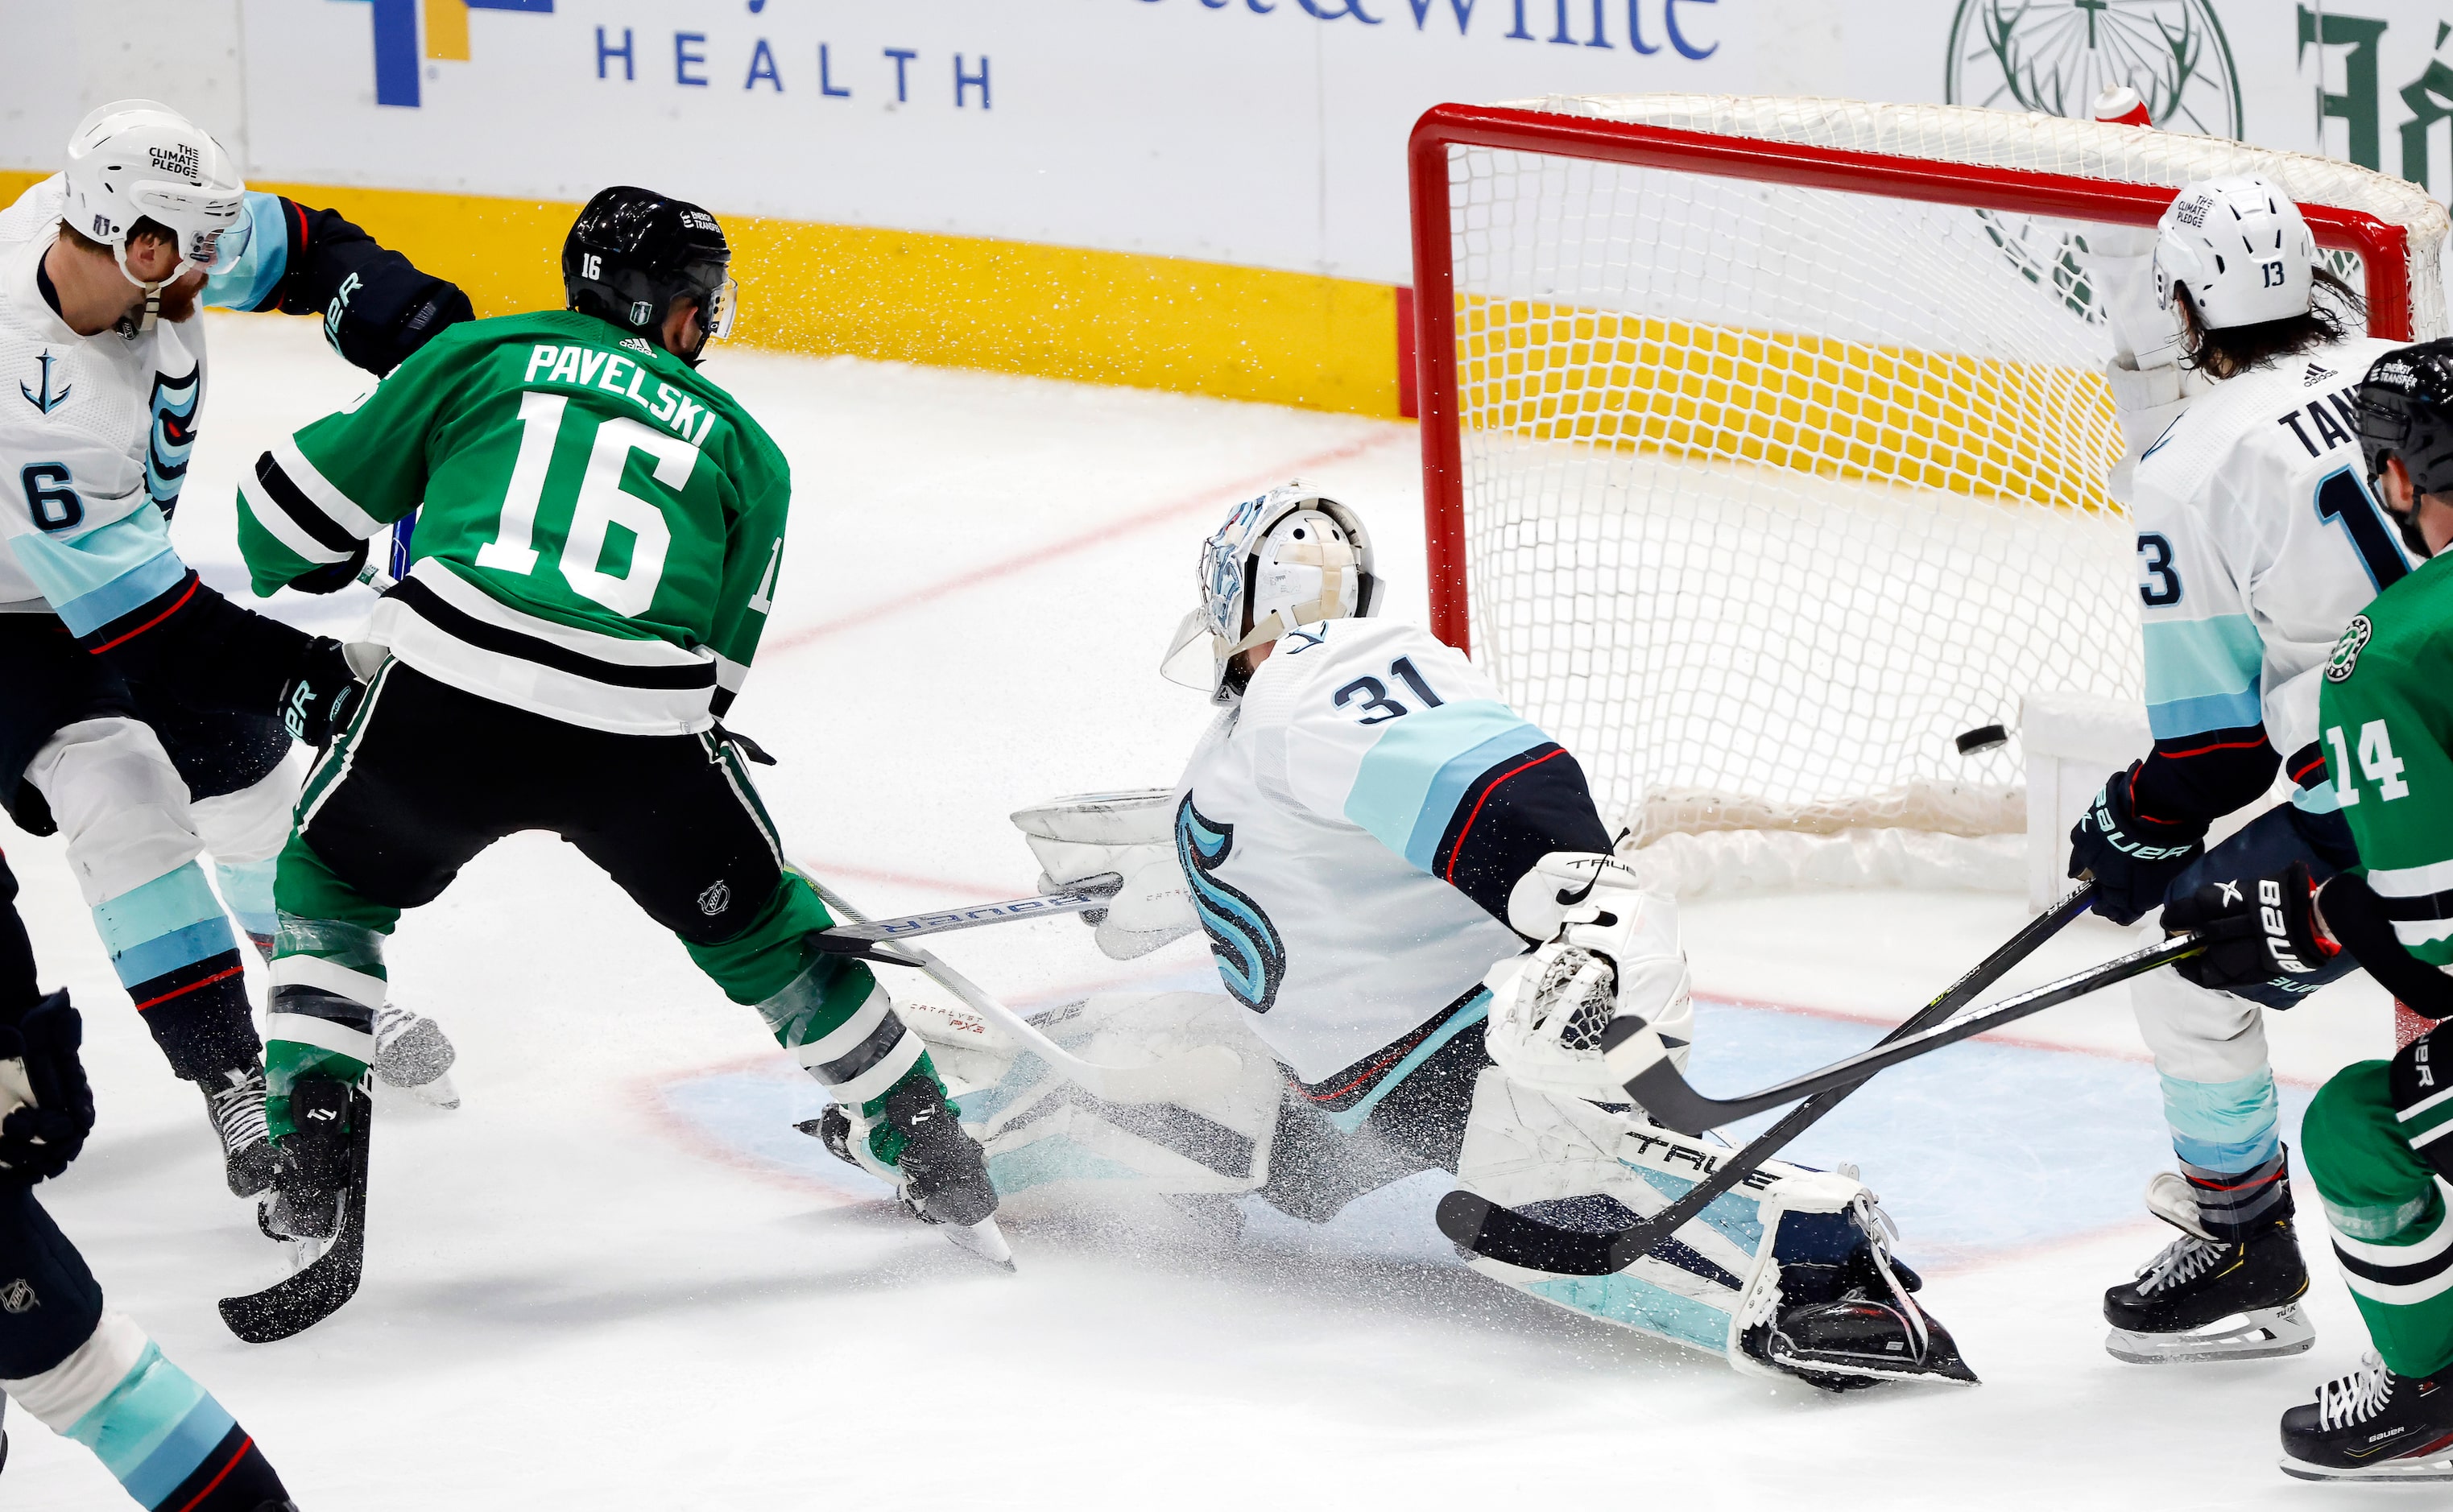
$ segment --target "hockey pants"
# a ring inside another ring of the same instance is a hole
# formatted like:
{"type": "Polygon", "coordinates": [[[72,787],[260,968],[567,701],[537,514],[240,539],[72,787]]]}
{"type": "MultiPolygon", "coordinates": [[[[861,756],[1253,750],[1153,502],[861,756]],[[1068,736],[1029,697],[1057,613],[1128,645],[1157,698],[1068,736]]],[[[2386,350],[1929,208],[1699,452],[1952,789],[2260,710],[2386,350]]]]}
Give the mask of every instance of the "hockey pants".
{"type": "Polygon", "coordinates": [[[0,800],[20,826],[37,834],[63,833],[70,865],[115,969],[177,1076],[218,1084],[221,1072],[252,1064],[260,1051],[246,998],[239,943],[224,904],[261,948],[270,949],[274,860],[286,836],[297,778],[285,761],[290,742],[269,717],[192,708],[151,688],[133,688],[73,643],[50,615],[0,615],[0,800]],[[208,849],[214,855],[222,897],[217,900],[198,859],[208,849]]]}
{"type": "MultiPolygon", "coordinates": [[[[2262,1022],[2265,1008],[2284,1009],[2354,968],[2344,954],[2310,977],[2284,979],[2228,993],[2201,987],[2167,968],[2139,979],[2130,986],[2133,1009],[2159,1073],[2164,1109],[2178,1161],[2196,1196],[2201,1220],[2217,1238],[2238,1238],[2292,1211],[2283,1153],[2279,1144],[2279,1105],[2262,1022]]],[[[2192,864],[2165,889],[2166,900],[2188,895],[2206,883],[2271,876],[2300,861],[2321,881],[2356,858],[2346,826],[2338,814],[2314,815],[2285,805],[2262,815],[2192,864]]]]}
{"type": "MultiPolygon", "coordinates": [[[[779,1040],[838,1101],[861,1109],[911,1074],[931,1074],[921,1041],[907,1034],[866,965],[811,950],[806,936],[833,923],[808,881],[783,864],[781,844],[735,749],[713,734],[639,737],[587,729],[453,688],[393,660],[379,670],[356,717],[309,776],[276,881],[279,927],[268,1032],[269,1119],[276,1140],[289,1132],[289,1093],[297,1077],[314,1071],[354,1081],[372,1058],[374,1019],[389,990],[381,948],[404,911],[434,900],[469,861],[505,835],[533,829],[556,833],[600,867],[650,917],[678,935],[695,962],[733,1001],[758,1006],[779,1040]]],[[[876,1150],[890,1165],[900,1148],[876,1150]]]]}
{"type": "Polygon", "coordinates": [[[2339,1264],[2381,1358],[2397,1374],[2423,1379],[2453,1365],[2453,1226],[2447,1224],[2447,1184],[2413,1145],[2453,1114],[2448,1104],[2398,1110],[2391,1090],[2392,1062],[2358,1062],[2336,1074],[2316,1095],[2303,1123],[2302,1159],[2323,1204],[2339,1264]]]}

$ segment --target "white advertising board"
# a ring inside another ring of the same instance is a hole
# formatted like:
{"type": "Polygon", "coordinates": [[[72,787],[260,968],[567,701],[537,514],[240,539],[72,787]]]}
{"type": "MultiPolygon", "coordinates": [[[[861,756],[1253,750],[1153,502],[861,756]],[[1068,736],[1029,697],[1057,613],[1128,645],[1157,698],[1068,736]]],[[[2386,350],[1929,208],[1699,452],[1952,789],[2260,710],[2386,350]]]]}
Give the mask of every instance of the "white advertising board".
{"type": "Polygon", "coordinates": [[[74,28],[40,0],[4,0],[10,33],[37,57],[19,76],[44,81],[0,108],[0,163],[47,167],[78,109],[110,96],[116,74],[150,91],[243,99],[242,120],[215,122],[262,179],[572,201],[611,181],[648,182],[733,213],[1171,255],[1393,283],[1407,277],[1403,147],[1412,120],[1430,103],[1566,92],[1688,91],[1812,93],[2080,112],[2104,78],[2137,82],[2169,126],[2348,157],[2453,193],[2453,0],[190,0],[182,26],[159,26],[153,0],[79,0],[74,28]],[[174,50],[223,11],[238,40],[235,56],[174,50]]]}

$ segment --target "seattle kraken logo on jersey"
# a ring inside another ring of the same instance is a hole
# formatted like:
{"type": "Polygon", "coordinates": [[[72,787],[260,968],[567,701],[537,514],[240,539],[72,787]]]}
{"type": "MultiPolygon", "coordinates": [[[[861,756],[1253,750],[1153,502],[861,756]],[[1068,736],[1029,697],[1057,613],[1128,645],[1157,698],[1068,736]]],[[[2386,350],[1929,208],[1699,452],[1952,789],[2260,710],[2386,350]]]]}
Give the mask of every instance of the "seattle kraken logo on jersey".
{"type": "Polygon", "coordinates": [[[195,440],[195,418],[201,388],[201,367],[175,381],[157,372],[150,398],[151,426],[146,463],[147,482],[150,498],[168,513],[175,507],[195,440]]]}
{"type": "Polygon", "coordinates": [[[1213,875],[1232,850],[1234,826],[1214,824],[1198,813],[1188,793],[1179,806],[1175,828],[1179,861],[1187,879],[1194,907],[1210,944],[1223,983],[1237,1000],[1254,1012],[1268,1012],[1284,977],[1286,957],[1283,941],[1264,911],[1247,894],[1213,875]]]}
{"type": "Polygon", "coordinates": [[[21,381],[20,388],[22,396],[42,413],[48,415],[68,400],[72,390],[72,386],[63,385],[55,391],[51,385],[52,355],[46,349],[39,354],[40,373],[40,392],[21,381]]]}

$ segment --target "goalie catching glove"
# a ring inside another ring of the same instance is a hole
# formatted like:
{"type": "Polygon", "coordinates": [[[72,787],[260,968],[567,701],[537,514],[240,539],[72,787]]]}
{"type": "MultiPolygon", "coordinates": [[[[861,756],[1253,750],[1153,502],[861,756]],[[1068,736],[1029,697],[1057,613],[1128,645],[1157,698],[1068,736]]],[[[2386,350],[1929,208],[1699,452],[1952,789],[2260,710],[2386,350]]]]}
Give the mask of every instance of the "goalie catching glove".
{"type": "Polygon", "coordinates": [[[1675,905],[1668,899],[1642,891],[1632,871],[1606,855],[1554,852],[1538,863],[1510,896],[1510,925],[1526,934],[1554,915],[1559,920],[1533,952],[1501,961],[1484,981],[1493,996],[1486,1043],[1492,1058],[1511,1079],[1538,1090],[1597,1103],[1625,1104],[1626,1082],[1665,1056],[1682,1065],[1693,1027],[1687,966],[1678,944],[1675,905]]]}
{"type": "Polygon", "coordinates": [[[1194,931],[1197,925],[1175,843],[1176,796],[1170,789],[1148,789],[1063,797],[1012,813],[1011,821],[1022,830],[1042,868],[1037,889],[1044,894],[1070,890],[1110,893],[1107,907],[1086,910],[1080,917],[1094,928],[1101,952],[1118,961],[1137,958],[1194,931]]]}

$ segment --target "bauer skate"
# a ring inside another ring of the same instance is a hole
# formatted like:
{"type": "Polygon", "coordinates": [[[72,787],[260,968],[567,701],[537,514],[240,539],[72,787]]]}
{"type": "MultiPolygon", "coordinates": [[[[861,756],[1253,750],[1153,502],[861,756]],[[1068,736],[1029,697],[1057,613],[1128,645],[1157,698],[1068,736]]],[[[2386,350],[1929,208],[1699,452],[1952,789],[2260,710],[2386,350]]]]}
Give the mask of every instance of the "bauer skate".
{"type": "Polygon", "coordinates": [[[848,1164],[896,1182],[898,1204],[924,1223],[941,1226],[957,1246],[1008,1271],[1014,1268],[1011,1252],[993,1219],[999,1198],[988,1177],[981,1145],[961,1128],[956,1112],[934,1082],[925,1076],[908,1078],[885,1098],[882,1120],[906,1137],[897,1165],[884,1168],[868,1154],[865,1132],[841,1104],[830,1104],[820,1117],[794,1125],[848,1164]]]}
{"type": "Polygon", "coordinates": [[[2150,1207],[2184,1231],[2128,1281],[2104,1293],[2104,1317],[2112,1326],[2104,1347],[2115,1358],[2133,1364],[2276,1358],[2313,1348],[2314,1332],[2298,1304],[2308,1288],[2308,1276],[2289,1218],[2274,1219],[2241,1241],[2221,1241],[2184,1222],[2157,1189],[2150,1188],[2150,1207]]]}
{"type": "Polygon", "coordinates": [[[2303,1480],[2453,1481],[2453,1373],[2422,1379],[2394,1374],[2371,1352],[2357,1372],[2320,1385],[2313,1402],[2287,1409],[2280,1423],[2283,1454],[2279,1465],[2287,1474],[2303,1480]]]}
{"type": "Polygon", "coordinates": [[[224,1151],[226,1177],[230,1193],[241,1198],[256,1197],[271,1183],[275,1158],[266,1121],[266,1080],[261,1066],[232,1067],[219,1074],[221,1085],[209,1081],[197,1083],[207,1104],[209,1118],[224,1151]]]}

